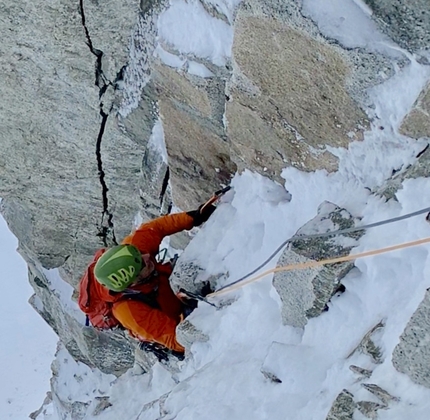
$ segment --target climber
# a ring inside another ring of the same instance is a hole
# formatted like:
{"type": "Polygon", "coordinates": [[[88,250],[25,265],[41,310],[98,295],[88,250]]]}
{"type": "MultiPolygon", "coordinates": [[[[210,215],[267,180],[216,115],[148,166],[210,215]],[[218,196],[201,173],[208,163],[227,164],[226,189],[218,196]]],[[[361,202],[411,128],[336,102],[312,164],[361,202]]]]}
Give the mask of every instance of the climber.
{"type": "MultiPolygon", "coordinates": [[[[184,230],[188,230],[207,221],[215,209],[214,205],[203,205],[197,210],[163,216],[141,225],[123,240],[122,244],[104,251],[98,251],[93,261],[87,268],[87,272],[81,280],[79,306],[88,316],[91,300],[88,290],[91,292],[93,305],[97,299],[103,303],[95,306],[101,307],[108,305],[109,311],[97,314],[101,322],[107,321],[108,315],[113,316],[115,322],[103,324],[102,328],[111,327],[119,323],[123,327],[134,337],[143,342],[157,343],[176,352],[183,353],[185,349],[176,341],[176,327],[183,318],[183,295],[175,296],[169,284],[169,277],[172,271],[171,263],[160,264],[155,258],[159,251],[159,245],[164,237],[184,230]],[[87,282],[82,288],[84,279],[94,278],[96,279],[90,289],[87,282]]],[[[92,324],[98,326],[90,317],[92,324]]]]}

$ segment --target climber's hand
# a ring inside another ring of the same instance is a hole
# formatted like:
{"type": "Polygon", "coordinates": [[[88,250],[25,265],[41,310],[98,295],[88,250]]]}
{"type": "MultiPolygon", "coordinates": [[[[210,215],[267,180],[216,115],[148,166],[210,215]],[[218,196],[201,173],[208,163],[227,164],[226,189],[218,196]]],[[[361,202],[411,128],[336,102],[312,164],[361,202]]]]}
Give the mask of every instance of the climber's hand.
{"type": "Polygon", "coordinates": [[[196,210],[187,212],[187,214],[193,218],[194,222],[194,226],[199,226],[208,220],[209,218],[215,210],[217,208],[213,205],[211,204],[207,205],[203,204],[196,210]]]}
{"type": "Polygon", "coordinates": [[[176,293],[176,296],[180,301],[185,302],[188,298],[187,294],[181,291],[183,290],[181,288],[180,291],[176,293]]]}

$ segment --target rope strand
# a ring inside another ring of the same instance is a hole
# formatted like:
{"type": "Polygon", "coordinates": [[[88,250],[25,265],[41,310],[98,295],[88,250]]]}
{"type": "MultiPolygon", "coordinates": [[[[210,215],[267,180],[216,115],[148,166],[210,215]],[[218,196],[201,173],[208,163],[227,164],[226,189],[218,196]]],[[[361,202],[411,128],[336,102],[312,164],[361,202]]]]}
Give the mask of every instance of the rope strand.
{"type": "Polygon", "coordinates": [[[417,240],[387,247],[355,254],[351,254],[347,256],[321,260],[319,261],[310,261],[282,266],[273,268],[245,281],[232,283],[206,296],[206,298],[214,297],[237,289],[245,285],[260,279],[270,274],[278,272],[312,268],[325,265],[349,261],[357,259],[390,252],[401,249],[417,246],[428,243],[430,243],[430,237],[417,240]]]}
{"type": "Polygon", "coordinates": [[[293,241],[307,239],[312,238],[316,238],[332,236],[359,231],[395,222],[413,217],[425,213],[430,212],[430,207],[428,207],[423,209],[404,215],[369,224],[362,226],[348,228],[335,231],[332,231],[321,233],[305,235],[296,235],[288,239],[281,244],[266,260],[253,270],[235,281],[229,284],[218,289],[216,292],[220,291],[235,284],[240,283],[247,278],[254,274],[258,271],[268,263],[289,243],[293,241]]]}

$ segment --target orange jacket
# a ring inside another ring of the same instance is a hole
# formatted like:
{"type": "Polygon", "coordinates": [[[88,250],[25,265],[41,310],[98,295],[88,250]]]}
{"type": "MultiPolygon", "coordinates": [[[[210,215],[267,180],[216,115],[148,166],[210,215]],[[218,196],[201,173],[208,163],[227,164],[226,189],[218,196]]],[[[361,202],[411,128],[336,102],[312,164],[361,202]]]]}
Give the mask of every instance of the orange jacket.
{"type": "Polygon", "coordinates": [[[140,225],[138,229],[123,239],[122,244],[131,244],[137,247],[142,254],[150,254],[154,260],[156,275],[147,283],[130,287],[130,289],[137,290],[144,293],[149,293],[157,289],[157,301],[160,309],[156,309],[138,300],[121,300],[122,294],[111,293],[106,287],[97,282],[98,291],[103,300],[113,303],[113,314],[123,327],[129,330],[132,335],[141,340],[157,342],[175,351],[183,352],[184,348],[176,341],[176,327],[181,320],[181,303],[170,288],[169,277],[172,271],[170,264],[160,264],[155,261],[155,257],[159,251],[159,245],[164,237],[185,230],[191,229],[194,225],[193,218],[184,212],[160,217],[144,224],[140,225]]]}

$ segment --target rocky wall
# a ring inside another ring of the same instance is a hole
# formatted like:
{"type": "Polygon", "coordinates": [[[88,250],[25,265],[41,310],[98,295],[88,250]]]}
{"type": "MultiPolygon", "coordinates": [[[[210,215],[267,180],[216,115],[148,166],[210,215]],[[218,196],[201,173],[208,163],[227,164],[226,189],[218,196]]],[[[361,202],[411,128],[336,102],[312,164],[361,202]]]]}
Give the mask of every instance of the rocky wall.
{"type": "MultiPolygon", "coordinates": [[[[322,36],[314,22],[301,14],[300,1],[245,0],[230,17],[205,3],[205,10],[212,17],[233,27],[232,53],[224,65],[214,64],[209,58],[180,53],[157,36],[157,18],[170,5],[163,1],[50,1],[49,5],[40,0],[18,4],[9,0],[0,0],[0,23],[4,34],[0,47],[1,93],[0,105],[1,123],[0,183],[1,211],[19,241],[20,251],[30,264],[30,280],[37,294],[33,303],[75,357],[94,366],[103,364],[86,344],[89,339],[105,346],[104,336],[88,333],[67,314],[43,277],[43,269],[59,267],[65,280],[75,287],[86,265],[97,248],[119,242],[132,228],[137,216],[143,220],[169,211],[173,206],[187,210],[195,208],[215,190],[227,184],[236,171],[247,168],[279,181],[284,166],[294,166],[304,171],[337,169],[337,159],[327,147],[347,147],[352,140],[361,140],[371,121],[369,110],[373,106],[365,90],[385,80],[407,61],[358,49],[344,49],[335,41],[322,36]],[[156,51],[160,48],[184,61],[184,66],[169,66],[156,51]],[[189,73],[190,62],[206,68],[205,77],[189,73]],[[166,157],[153,147],[156,135],[160,135],[166,151],[166,157]]],[[[385,22],[386,32],[412,53],[428,45],[428,14],[421,0],[368,0],[376,18],[385,22]]],[[[310,297],[293,317],[293,325],[304,325],[309,317],[319,315],[339,285],[340,278],[351,266],[335,272],[312,273],[308,280],[310,297]],[[320,299],[315,299],[314,291],[324,290],[320,299]]],[[[429,137],[428,86],[402,124],[402,133],[413,138],[429,137]]],[[[128,346],[123,346],[124,362],[118,374],[133,365],[134,355],[128,346]]],[[[196,333],[186,323],[179,333],[189,346],[196,333]]],[[[297,251],[295,259],[311,258],[297,251]]],[[[325,244],[314,244],[317,249],[324,249],[325,244]]],[[[419,162],[427,162],[424,152],[419,162]]]]}
{"type": "Polygon", "coordinates": [[[428,50],[430,45],[430,10],[427,0],[364,0],[367,5],[369,5],[373,12],[376,21],[379,25],[381,30],[385,32],[396,42],[402,47],[412,52],[417,52],[421,50],[428,50]]]}
{"type": "Polygon", "coordinates": [[[60,267],[66,280],[75,285],[94,251],[101,246],[119,242],[132,228],[137,214],[146,219],[169,211],[173,206],[187,210],[194,208],[220,187],[226,185],[237,170],[249,168],[279,181],[282,167],[290,165],[306,170],[322,169],[337,170],[337,158],[327,150],[327,146],[347,147],[351,140],[360,139],[369,122],[365,110],[368,105],[365,90],[393,73],[395,65],[391,59],[358,49],[346,50],[322,36],[313,22],[300,14],[300,2],[292,1],[280,6],[276,0],[247,0],[230,16],[206,5],[207,14],[234,27],[232,55],[224,65],[214,64],[210,59],[180,52],[157,36],[157,18],[169,6],[167,2],[111,1],[101,3],[85,0],[77,3],[53,1],[47,8],[38,0],[20,8],[6,0],[0,3],[2,26],[8,29],[1,45],[0,65],[4,75],[0,83],[2,94],[0,105],[5,122],[0,128],[3,149],[0,158],[0,196],[4,199],[2,209],[11,229],[19,238],[21,251],[36,256],[46,268],[60,267]],[[163,161],[148,144],[157,121],[162,123],[162,135],[167,155],[163,161]],[[157,52],[160,48],[184,62],[182,67],[169,66],[157,52]],[[207,70],[204,77],[188,72],[191,63],[207,70]]]}

